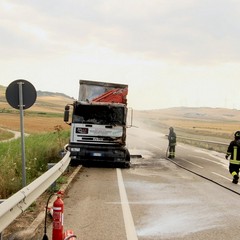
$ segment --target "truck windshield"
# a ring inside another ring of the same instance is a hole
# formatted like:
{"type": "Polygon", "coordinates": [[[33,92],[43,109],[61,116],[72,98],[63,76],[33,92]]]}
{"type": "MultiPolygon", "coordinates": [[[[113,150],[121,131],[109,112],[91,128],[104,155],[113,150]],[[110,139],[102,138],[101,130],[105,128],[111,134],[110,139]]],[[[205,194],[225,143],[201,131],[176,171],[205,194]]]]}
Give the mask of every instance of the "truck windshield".
{"type": "Polygon", "coordinates": [[[100,124],[112,125],[125,125],[124,108],[123,106],[116,106],[96,105],[75,105],[73,115],[73,122],[76,123],[100,124]]]}

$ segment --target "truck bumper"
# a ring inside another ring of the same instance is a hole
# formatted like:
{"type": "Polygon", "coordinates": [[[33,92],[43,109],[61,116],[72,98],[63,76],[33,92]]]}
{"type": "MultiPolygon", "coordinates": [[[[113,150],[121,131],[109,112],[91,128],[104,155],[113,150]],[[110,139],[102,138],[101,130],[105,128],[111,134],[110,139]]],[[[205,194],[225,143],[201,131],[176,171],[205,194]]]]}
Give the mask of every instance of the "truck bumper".
{"type": "Polygon", "coordinates": [[[68,149],[71,153],[70,155],[73,163],[86,165],[89,163],[108,163],[114,165],[122,165],[125,167],[129,167],[130,165],[130,155],[128,150],[125,146],[105,145],[89,145],[77,144],[79,145],[73,144],[69,144],[68,149]]]}

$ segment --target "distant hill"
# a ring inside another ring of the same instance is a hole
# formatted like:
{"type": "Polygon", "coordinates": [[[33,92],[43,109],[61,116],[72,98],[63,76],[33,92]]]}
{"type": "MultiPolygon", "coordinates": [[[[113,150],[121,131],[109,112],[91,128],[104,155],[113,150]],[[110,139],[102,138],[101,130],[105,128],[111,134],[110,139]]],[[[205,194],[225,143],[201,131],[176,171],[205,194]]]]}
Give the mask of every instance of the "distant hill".
{"type": "Polygon", "coordinates": [[[66,98],[72,98],[67,95],[62,93],[55,92],[43,91],[39,90],[38,92],[37,90],[37,96],[40,97],[49,96],[47,97],[52,96],[60,96],[66,98]]]}
{"type": "Polygon", "coordinates": [[[5,87],[1,85],[0,86],[0,102],[2,102],[6,100],[5,97],[5,95],[6,87],[5,87]]]}
{"type": "MultiPolygon", "coordinates": [[[[194,108],[195,107],[176,107],[172,108],[153,110],[148,110],[147,112],[152,115],[157,116],[159,117],[157,118],[165,118],[174,119],[174,118],[190,120],[208,120],[208,121],[212,120],[217,121],[221,120],[224,121],[224,120],[229,121],[227,120],[234,121],[239,121],[240,119],[240,110],[223,108],[198,107],[194,108]]],[[[139,113],[143,113],[147,111],[139,111],[139,113]]]]}
{"type": "MultiPolygon", "coordinates": [[[[239,121],[240,117],[240,110],[233,109],[219,108],[214,108],[200,107],[196,108],[184,107],[176,107],[174,108],[160,109],[154,110],[134,111],[134,117],[137,118],[147,119],[148,118],[154,119],[154,121],[165,119],[169,121],[176,119],[181,119],[187,121],[223,121],[239,121]]],[[[36,103],[30,108],[31,111],[50,112],[63,112],[65,105],[73,102],[74,99],[63,93],[44,91],[38,90],[36,103]]],[[[6,87],[0,85],[0,109],[10,109],[11,107],[7,102],[5,96],[6,87]]]]}
{"type": "MultiPolygon", "coordinates": [[[[73,102],[75,100],[65,94],[56,92],[40,91],[41,90],[37,91],[37,98],[35,103],[29,110],[33,111],[44,112],[63,112],[64,110],[65,105],[73,102]]],[[[7,103],[6,96],[5,98],[6,87],[0,85],[0,109],[12,109],[12,107],[7,103]]]]}
{"type": "MultiPolygon", "coordinates": [[[[67,95],[63,93],[55,92],[43,91],[39,90],[37,91],[37,95],[38,97],[47,96],[61,96],[67,98],[72,98],[67,95]]],[[[7,87],[0,85],[0,97],[4,97],[5,99],[5,95],[6,89],[7,87]]]]}

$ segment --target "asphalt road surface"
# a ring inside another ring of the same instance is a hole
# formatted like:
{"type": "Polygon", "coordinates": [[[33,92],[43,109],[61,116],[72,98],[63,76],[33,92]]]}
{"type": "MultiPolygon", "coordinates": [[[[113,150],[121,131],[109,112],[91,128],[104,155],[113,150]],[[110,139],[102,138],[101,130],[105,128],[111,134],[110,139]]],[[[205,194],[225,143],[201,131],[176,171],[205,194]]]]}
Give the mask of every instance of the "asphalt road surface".
{"type": "Polygon", "coordinates": [[[64,216],[64,229],[73,229],[79,240],[168,240],[172,239],[177,240],[209,240],[240,240],[240,213],[238,207],[240,200],[240,186],[231,183],[231,176],[228,172],[228,163],[223,154],[192,147],[178,143],[176,150],[176,157],[173,162],[166,159],[167,138],[162,134],[138,128],[130,128],[128,132],[128,147],[132,155],[142,155],[142,158],[131,158],[132,164],[131,169],[97,168],[83,168],[72,185],[64,201],[65,205],[64,216]],[[179,166],[195,171],[213,181],[209,181],[184,169],[179,166]],[[214,181],[218,182],[220,185],[215,184],[214,181]]]}

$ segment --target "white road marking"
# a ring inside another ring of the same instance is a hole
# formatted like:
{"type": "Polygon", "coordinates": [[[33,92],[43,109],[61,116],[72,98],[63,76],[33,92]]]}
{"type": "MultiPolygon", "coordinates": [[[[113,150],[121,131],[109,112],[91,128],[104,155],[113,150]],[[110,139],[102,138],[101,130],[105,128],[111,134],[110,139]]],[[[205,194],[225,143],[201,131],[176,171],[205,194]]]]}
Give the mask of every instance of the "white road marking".
{"type": "Polygon", "coordinates": [[[148,145],[160,150],[164,150],[162,149],[164,148],[156,146],[148,142],[144,141],[147,145],[148,143],[148,145]]]}
{"type": "Polygon", "coordinates": [[[232,181],[232,179],[230,179],[222,175],[215,172],[211,172],[214,174],[227,180],[232,181]]]}
{"type": "Polygon", "coordinates": [[[226,163],[224,162],[218,162],[213,160],[207,159],[209,158],[202,157],[195,155],[191,156],[193,157],[207,161],[215,164],[223,166],[224,168],[228,168],[227,161],[226,163]]]}
{"type": "Polygon", "coordinates": [[[180,159],[191,164],[195,166],[201,168],[205,168],[201,166],[192,162],[187,160],[183,158],[180,159]]]}
{"type": "Polygon", "coordinates": [[[121,202],[123,214],[124,221],[125,225],[125,229],[127,237],[127,240],[138,240],[138,238],[136,232],[135,227],[128,200],[124,184],[122,176],[121,169],[118,169],[117,167],[117,174],[119,190],[121,202]]]}
{"type": "Polygon", "coordinates": [[[207,161],[213,163],[220,165],[222,165],[222,163],[217,162],[213,160],[211,160],[208,158],[202,157],[198,155],[194,155],[191,157],[193,157],[207,161]]]}
{"type": "Polygon", "coordinates": [[[138,141],[145,142],[143,143],[147,144],[152,147],[162,151],[164,151],[166,150],[162,147],[157,146],[152,144],[147,141],[142,139],[138,139],[138,141]]]}

